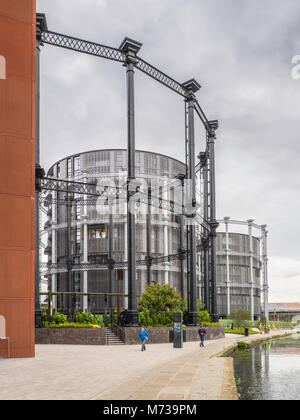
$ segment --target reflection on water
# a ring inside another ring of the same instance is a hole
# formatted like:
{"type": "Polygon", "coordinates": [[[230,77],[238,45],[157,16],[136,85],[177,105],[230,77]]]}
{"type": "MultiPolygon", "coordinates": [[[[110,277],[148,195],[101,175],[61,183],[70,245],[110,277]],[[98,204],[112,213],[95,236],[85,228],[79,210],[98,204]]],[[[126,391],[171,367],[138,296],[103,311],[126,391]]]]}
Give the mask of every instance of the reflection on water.
{"type": "Polygon", "coordinates": [[[242,400],[300,400],[300,333],[295,335],[281,339],[273,340],[262,345],[251,349],[245,352],[236,352],[233,357],[234,361],[235,374],[237,381],[238,391],[242,400]]]}

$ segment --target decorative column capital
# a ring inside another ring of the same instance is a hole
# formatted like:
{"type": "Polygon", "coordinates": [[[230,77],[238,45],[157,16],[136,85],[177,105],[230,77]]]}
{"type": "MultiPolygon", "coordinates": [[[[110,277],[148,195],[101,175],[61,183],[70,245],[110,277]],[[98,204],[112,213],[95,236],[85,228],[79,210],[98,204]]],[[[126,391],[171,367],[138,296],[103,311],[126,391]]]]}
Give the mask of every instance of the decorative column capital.
{"type": "Polygon", "coordinates": [[[265,225],[262,225],[261,228],[263,232],[265,235],[266,237],[268,233],[268,231],[266,230],[267,226],[266,223],[265,225]]]}
{"type": "Polygon", "coordinates": [[[195,93],[201,89],[201,86],[194,78],[189,80],[188,81],[183,83],[182,86],[185,90],[185,96],[187,101],[191,101],[195,99],[195,93]]]}
{"type": "Polygon", "coordinates": [[[216,237],[217,234],[216,231],[219,226],[219,222],[218,224],[217,220],[211,220],[209,223],[209,224],[211,228],[211,236],[216,237]]]}
{"type": "Polygon", "coordinates": [[[230,219],[230,217],[224,217],[223,219],[226,224],[228,224],[230,219]]]}
{"type": "Polygon", "coordinates": [[[139,42],[127,37],[125,37],[120,46],[119,49],[120,50],[126,55],[127,59],[127,63],[129,63],[136,64],[137,62],[136,56],[143,44],[139,42]]]}
{"type": "Polygon", "coordinates": [[[36,16],[36,37],[38,41],[41,41],[41,33],[48,30],[46,15],[43,13],[37,13],[36,16]]]}
{"type": "Polygon", "coordinates": [[[213,120],[208,122],[209,126],[209,130],[207,130],[208,138],[210,140],[214,141],[216,137],[215,131],[219,128],[219,124],[218,120],[213,120]]]}

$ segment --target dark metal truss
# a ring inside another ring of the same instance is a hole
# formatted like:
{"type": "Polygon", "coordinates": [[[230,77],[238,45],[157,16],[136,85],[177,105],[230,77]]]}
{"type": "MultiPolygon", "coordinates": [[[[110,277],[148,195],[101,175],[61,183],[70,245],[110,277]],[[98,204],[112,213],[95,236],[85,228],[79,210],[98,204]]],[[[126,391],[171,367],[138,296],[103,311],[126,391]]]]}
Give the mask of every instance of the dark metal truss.
{"type": "Polygon", "coordinates": [[[75,51],[108,59],[120,62],[125,62],[125,54],[121,51],[117,49],[92,42],[57,33],[50,31],[45,31],[41,33],[41,39],[42,43],[48,44],[75,51]]]}
{"type": "Polygon", "coordinates": [[[42,190],[54,191],[61,192],[79,194],[96,196],[100,196],[96,189],[96,184],[92,183],[87,183],[75,181],[65,180],[47,177],[40,177],[39,180],[39,185],[42,190]]]}
{"type": "MultiPolygon", "coordinates": [[[[39,178],[39,185],[41,190],[61,192],[82,195],[88,195],[100,198],[100,197],[109,199],[109,195],[118,199],[122,197],[124,202],[124,194],[122,194],[122,188],[109,186],[99,186],[104,190],[101,192],[96,191],[96,184],[65,180],[46,177],[39,178]],[[117,188],[117,194],[115,193],[117,188]]],[[[166,200],[160,197],[152,196],[149,198],[148,194],[140,191],[137,191],[135,199],[137,203],[148,204],[150,198],[151,206],[174,213],[181,214],[182,208],[182,203],[177,203],[171,200],[166,200]]],[[[208,222],[200,216],[197,216],[199,224],[201,224],[203,228],[210,232],[210,226],[208,222]]],[[[64,200],[58,199],[53,199],[45,196],[44,201],[45,205],[49,205],[51,203],[60,203],[64,200]]],[[[75,200],[84,204],[90,203],[95,206],[95,200],[82,200],[80,199],[75,200]]]]}
{"type": "Polygon", "coordinates": [[[197,100],[194,102],[195,110],[196,112],[203,124],[207,132],[211,135],[213,134],[212,130],[211,125],[204,113],[197,100]]]}
{"type": "MultiPolygon", "coordinates": [[[[162,264],[162,263],[174,261],[182,259],[186,259],[189,251],[185,250],[181,250],[181,251],[175,254],[168,255],[164,256],[154,257],[151,258],[151,265],[162,264]]],[[[107,269],[108,264],[104,263],[103,264],[83,263],[78,264],[72,264],[71,269],[73,271],[95,270],[100,269],[107,269]]],[[[47,268],[49,270],[54,269],[58,269],[67,270],[67,265],[58,263],[57,264],[42,262],[39,267],[47,268]]],[[[125,261],[118,262],[114,261],[113,264],[113,268],[118,269],[127,268],[129,262],[125,261]]],[[[148,259],[138,260],[136,262],[136,266],[144,266],[149,264],[148,259]]],[[[201,252],[202,247],[201,243],[197,247],[197,252],[201,252]]]]}
{"type": "MultiPolygon", "coordinates": [[[[124,63],[126,62],[126,55],[121,50],[96,43],[80,39],[51,31],[45,31],[41,33],[41,42],[47,44],[83,53],[124,63]]],[[[138,57],[136,57],[136,68],[177,93],[184,97],[186,96],[186,89],[178,82],[160,70],[138,57]]]]}
{"type": "Polygon", "coordinates": [[[174,91],[184,97],[185,97],[186,93],[186,91],[181,84],[170,77],[150,64],[138,57],[136,57],[138,61],[136,65],[136,68],[143,72],[157,81],[174,91]]]}

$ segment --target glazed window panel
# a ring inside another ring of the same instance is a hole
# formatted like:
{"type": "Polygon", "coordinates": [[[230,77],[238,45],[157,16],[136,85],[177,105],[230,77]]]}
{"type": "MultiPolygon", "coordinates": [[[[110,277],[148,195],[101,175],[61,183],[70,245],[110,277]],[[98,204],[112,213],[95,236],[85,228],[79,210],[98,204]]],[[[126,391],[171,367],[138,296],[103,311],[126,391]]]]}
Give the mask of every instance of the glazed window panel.
{"type": "Polygon", "coordinates": [[[108,262],[108,254],[97,254],[93,255],[89,255],[88,258],[89,263],[94,264],[107,264],[108,262]]]}
{"type": "Polygon", "coordinates": [[[116,280],[119,281],[123,281],[124,279],[124,270],[118,269],[116,269],[116,280]]]}
{"type": "Polygon", "coordinates": [[[108,228],[107,224],[102,224],[95,227],[90,227],[88,231],[88,235],[89,239],[106,239],[108,236],[108,228]]]}

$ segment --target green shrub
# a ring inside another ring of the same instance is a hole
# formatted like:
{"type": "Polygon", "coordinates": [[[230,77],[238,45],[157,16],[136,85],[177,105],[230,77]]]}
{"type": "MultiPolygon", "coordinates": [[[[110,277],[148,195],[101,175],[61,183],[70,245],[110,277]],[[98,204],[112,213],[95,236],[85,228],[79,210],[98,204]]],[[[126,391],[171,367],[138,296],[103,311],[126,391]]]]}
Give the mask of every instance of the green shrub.
{"type": "Polygon", "coordinates": [[[67,315],[61,314],[63,313],[55,312],[52,317],[51,321],[49,322],[56,324],[65,324],[67,321],[67,315]]]}
{"type": "Polygon", "coordinates": [[[220,327],[222,326],[219,322],[215,323],[211,322],[201,322],[201,325],[203,325],[203,327],[220,327]]]}
{"type": "Polygon", "coordinates": [[[96,322],[93,314],[92,313],[80,312],[82,313],[77,313],[75,318],[75,322],[81,324],[95,324],[96,322]]]}
{"type": "Polygon", "coordinates": [[[94,322],[101,326],[104,326],[103,315],[100,314],[98,315],[95,314],[94,317],[94,322]]]}
{"type": "Polygon", "coordinates": [[[203,325],[205,323],[210,323],[211,319],[210,314],[205,310],[203,310],[198,312],[199,316],[199,323],[203,325]]]}
{"type": "Polygon", "coordinates": [[[167,284],[161,286],[159,283],[154,285],[148,285],[145,292],[140,298],[138,302],[139,318],[139,322],[146,327],[154,327],[159,325],[164,326],[173,325],[174,312],[182,312],[183,304],[180,293],[167,284]]]}
{"type": "Polygon", "coordinates": [[[238,349],[239,351],[243,351],[247,350],[248,346],[248,344],[242,341],[240,341],[237,343],[238,349]]]}

